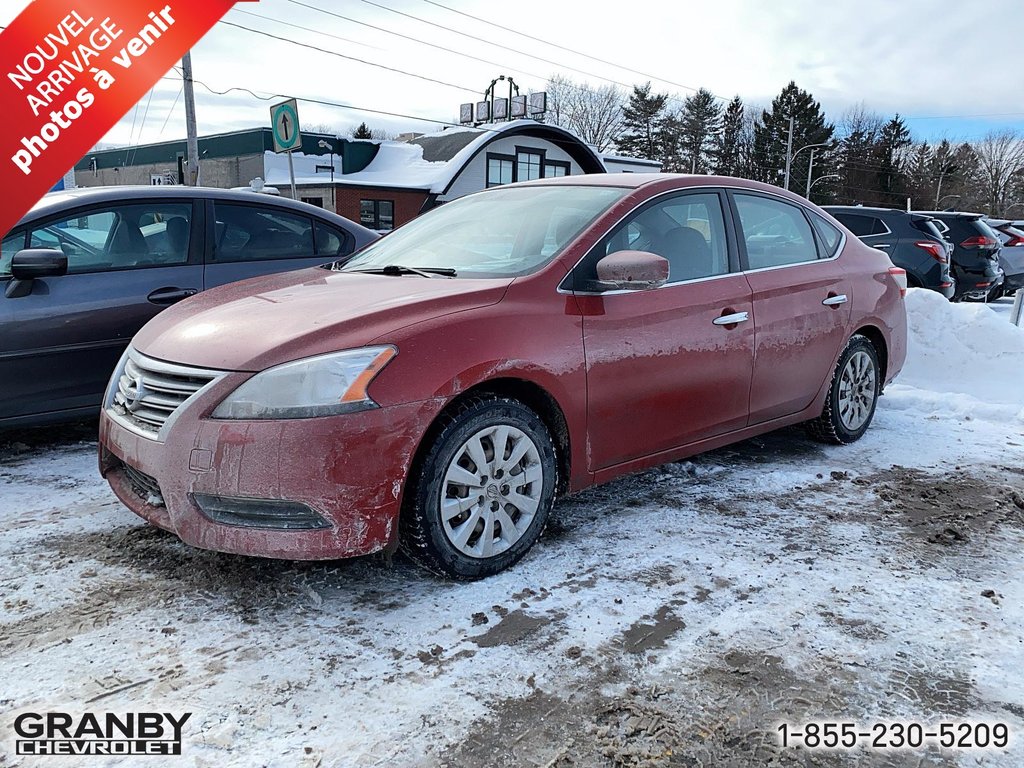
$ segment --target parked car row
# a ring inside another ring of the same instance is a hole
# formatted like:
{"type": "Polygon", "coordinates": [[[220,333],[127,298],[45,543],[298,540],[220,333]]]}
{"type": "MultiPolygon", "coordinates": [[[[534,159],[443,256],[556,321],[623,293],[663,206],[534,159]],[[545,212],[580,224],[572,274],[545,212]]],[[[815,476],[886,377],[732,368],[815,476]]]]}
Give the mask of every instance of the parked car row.
{"type": "Polygon", "coordinates": [[[315,265],[345,257],[378,237],[375,233],[331,212],[303,203],[246,192],[170,186],[141,187],[122,186],[82,189],[51,193],[38,202],[0,242],[0,340],[0,380],[4,385],[0,404],[0,428],[70,420],[96,415],[107,382],[128,343],[144,324],[163,309],[205,289],[246,278],[315,265]]]}
{"type": "Polygon", "coordinates": [[[1011,294],[1024,285],[1024,231],[1014,226],[1014,222],[987,218],[984,214],[958,211],[906,211],[897,209],[855,206],[826,206],[825,208],[864,242],[887,253],[894,264],[907,270],[908,285],[938,291],[951,300],[991,300],[1011,294]]]}

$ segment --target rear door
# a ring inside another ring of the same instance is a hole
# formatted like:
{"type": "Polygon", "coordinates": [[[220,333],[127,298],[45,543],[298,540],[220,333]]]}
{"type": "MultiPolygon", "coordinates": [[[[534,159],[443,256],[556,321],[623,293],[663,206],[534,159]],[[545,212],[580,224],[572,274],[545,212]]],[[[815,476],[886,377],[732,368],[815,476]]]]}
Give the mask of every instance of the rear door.
{"type": "Polygon", "coordinates": [[[208,204],[208,238],[212,246],[207,254],[204,285],[208,288],[252,277],[314,266],[346,256],[354,250],[354,238],[350,233],[311,215],[260,203],[245,203],[210,200],[208,204]]]}
{"type": "Polygon", "coordinates": [[[639,209],[597,244],[572,274],[582,306],[593,305],[582,314],[587,370],[589,467],[595,471],[746,426],[754,340],[749,285],[739,270],[722,192],[704,190],[666,196],[639,209]],[[614,291],[595,294],[587,289],[596,277],[595,265],[604,255],[626,249],[650,251],[666,258],[670,264],[669,282],[661,288],[636,292],[614,291]],[[734,323],[721,324],[722,316],[732,316],[734,323]]]}
{"type": "MultiPolygon", "coordinates": [[[[99,406],[102,394],[119,357],[135,333],[160,310],[202,289],[201,238],[201,209],[190,200],[172,199],[106,204],[55,215],[26,227],[28,247],[61,249],[68,258],[68,274],[34,280],[30,295],[18,298],[0,297],[0,381],[4,381],[4,397],[0,399],[0,419],[99,406]]],[[[6,252],[0,268],[10,270],[6,252]]]]}
{"type": "Polygon", "coordinates": [[[740,255],[751,290],[756,333],[749,424],[754,425],[798,412],[809,406],[828,376],[848,337],[852,303],[852,284],[837,256],[842,244],[842,234],[820,217],[795,204],[766,194],[730,192],[740,243],[740,255]],[[811,217],[815,225],[825,236],[816,236],[811,217]]]}

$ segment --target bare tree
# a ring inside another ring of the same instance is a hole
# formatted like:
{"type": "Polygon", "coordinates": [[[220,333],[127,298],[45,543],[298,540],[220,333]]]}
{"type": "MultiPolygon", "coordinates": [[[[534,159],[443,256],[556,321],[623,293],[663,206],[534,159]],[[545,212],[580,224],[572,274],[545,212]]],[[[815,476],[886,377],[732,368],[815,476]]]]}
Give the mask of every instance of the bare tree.
{"type": "Polygon", "coordinates": [[[559,74],[550,78],[546,87],[548,95],[548,121],[572,131],[586,142],[595,145],[602,153],[611,149],[622,130],[622,109],[626,101],[624,94],[617,86],[609,84],[594,88],[585,83],[578,83],[559,74]]]}
{"type": "Polygon", "coordinates": [[[1019,134],[1011,130],[1004,130],[989,133],[980,141],[972,145],[978,165],[978,180],[981,186],[980,195],[987,206],[988,212],[994,215],[1001,215],[1012,201],[1008,199],[1015,184],[1024,170],[1024,143],[1019,134]]]}

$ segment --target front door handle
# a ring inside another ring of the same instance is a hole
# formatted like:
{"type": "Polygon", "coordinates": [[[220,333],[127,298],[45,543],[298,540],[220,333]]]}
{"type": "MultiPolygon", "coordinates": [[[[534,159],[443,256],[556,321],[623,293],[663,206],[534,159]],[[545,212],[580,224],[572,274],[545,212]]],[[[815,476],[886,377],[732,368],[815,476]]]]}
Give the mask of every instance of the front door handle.
{"type": "Polygon", "coordinates": [[[723,315],[714,319],[713,324],[720,326],[734,325],[749,320],[748,312],[744,311],[723,315]]]}
{"type": "Polygon", "coordinates": [[[848,297],[844,294],[840,294],[836,295],[831,295],[822,301],[822,304],[826,306],[837,306],[845,303],[848,301],[848,297]]]}
{"type": "Polygon", "coordinates": [[[198,289],[180,289],[176,287],[162,288],[153,291],[147,297],[149,302],[160,305],[169,305],[196,294],[198,289]]]}

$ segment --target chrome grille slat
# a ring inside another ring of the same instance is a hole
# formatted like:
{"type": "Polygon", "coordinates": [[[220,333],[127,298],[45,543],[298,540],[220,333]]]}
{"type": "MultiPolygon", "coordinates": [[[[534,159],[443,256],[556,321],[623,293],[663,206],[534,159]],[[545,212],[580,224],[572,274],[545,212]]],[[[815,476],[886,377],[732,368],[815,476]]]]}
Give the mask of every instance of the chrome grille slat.
{"type": "Polygon", "coordinates": [[[147,437],[156,438],[164,425],[188,399],[212,382],[224,375],[222,371],[196,368],[154,360],[130,349],[122,371],[117,373],[111,399],[106,405],[111,416],[122,424],[147,437]]]}

